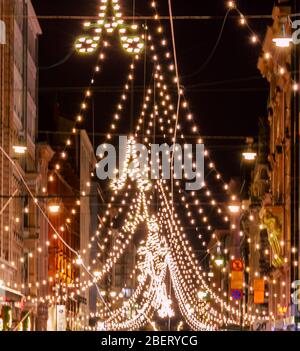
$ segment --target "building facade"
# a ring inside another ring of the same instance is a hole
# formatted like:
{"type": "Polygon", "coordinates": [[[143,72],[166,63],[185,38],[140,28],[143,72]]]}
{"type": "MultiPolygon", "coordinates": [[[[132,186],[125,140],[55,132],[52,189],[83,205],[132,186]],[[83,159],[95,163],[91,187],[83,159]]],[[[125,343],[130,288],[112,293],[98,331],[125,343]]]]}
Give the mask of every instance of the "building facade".
{"type": "MultiPolygon", "coordinates": [[[[25,190],[22,178],[26,180],[34,194],[39,194],[37,175],[36,140],[38,101],[37,87],[38,77],[37,67],[38,57],[38,36],[42,33],[30,0],[0,0],[1,37],[0,54],[0,111],[1,125],[0,144],[1,148],[0,163],[0,212],[0,280],[2,284],[0,291],[1,300],[4,307],[4,315],[8,309],[10,316],[9,328],[19,327],[18,322],[27,307],[24,304],[24,294],[30,280],[37,282],[37,261],[29,264],[35,266],[33,271],[29,269],[26,259],[29,255],[35,255],[34,249],[38,247],[39,230],[37,225],[33,228],[24,228],[24,222],[28,209],[26,202],[25,190]],[[29,276],[33,272],[34,276],[29,276]]],[[[38,220],[37,209],[33,207],[31,215],[37,224],[38,220]]],[[[31,312],[36,316],[36,309],[32,306],[28,306],[31,312]]],[[[32,318],[31,325],[34,329],[36,318],[32,318]]]]}
{"type": "MultiPolygon", "coordinates": [[[[288,5],[288,1],[281,1],[273,10],[273,25],[269,27],[263,44],[263,53],[258,62],[258,67],[262,75],[270,85],[267,117],[260,119],[258,156],[254,172],[251,193],[250,209],[254,217],[254,223],[260,223],[259,227],[248,222],[247,228],[251,242],[249,255],[250,261],[250,281],[261,277],[265,282],[265,297],[263,303],[268,305],[269,325],[270,329],[277,330],[297,328],[297,307],[292,303],[291,296],[293,277],[293,272],[298,263],[298,248],[294,244],[295,229],[299,237],[299,225],[293,226],[295,213],[300,210],[294,208],[293,169],[296,161],[293,157],[294,149],[299,147],[294,138],[293,126],[294,127],[292,102],[294,93],[293,89],[292,46],[284,48],[276,46],[273,39],[281,35],[284,24],[286,35],[291,35],[291,29],[288,20],[291,9],[288,5]]],[[[262,308],[258,304],[255,308],[262,308]]]]}
{"type": "MultiPolygon", "coordinates": [[[[88,136],[85,130],[81,130],[79,139],[80,151],[79,155],[80,161],[80,190],[81,194],[80,217],[80,250],[83,255],[83,259],[86,266],[96,267],[97,253],[97,245],[96,241],[91,241],[92,237],[94,237],[98,229],[99,200],[98,185],[93,179],[92,174],[95,168],[96,160],[94,149],[88,136]]],[[[91,316],[96,313],[96,307],[98,295],[95,285],[81,293],[84,298],[84,304],[81,304],[81,310],[80,312],[82,316],[91,316]]],[[[81,278],[80,282],[85,287],[92,278],[86,274],[85,270],[81,267],[81,278]]],[[[85,320],[85,326],[89,327],[89,320],[85,320]]]]}
{"type": "Polygon", "coordinates": [[[78,315],[80,290],[79,283],[80,272],[79,267],[76,263],[77,256],[74,252],[78,252],[80,248],[80,224],[78,215],[80,212],[80,204],[77,192],[79,181],[76,172],[70,163],[66,161],[63,168],[60,172],[55,172],[53,166],[57,161],[58,154],[52,159],[52,166],[48,173],[48,190],[47,213],[52,224],[48,228],[48,267],[47,274],[49,282],[48,289],[48,297],[47,301],[49,309],[47,331],[66,330],[72,330],[76,329],[76,319],[78,315]]]}

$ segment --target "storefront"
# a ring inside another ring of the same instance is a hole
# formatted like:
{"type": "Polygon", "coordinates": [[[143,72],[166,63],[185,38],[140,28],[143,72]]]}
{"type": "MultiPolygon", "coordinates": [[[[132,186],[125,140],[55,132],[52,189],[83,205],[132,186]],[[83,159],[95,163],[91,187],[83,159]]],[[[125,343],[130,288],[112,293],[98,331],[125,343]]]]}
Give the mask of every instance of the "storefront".
{"type": "Polygon", "coordinates": [[[275,321],[272,325],[271,330],[274,331],[300,331],[300,318],[296,316],[297,317],[293,316],[290,317],[278,320],[275,321]]]}
{"type": "Polygon", "coordinates": [[[1,285],[0,288],[0,331],[26,330],[30,330],[30,317],[28,312],[24,311],[24,296],[18,291],[8,287],[1,285]]]}
{"type": "MultiPolygon", "coordinates": [[[[48,314],[47,331],[57,331],[76,330],[76,320],[78,316],[79,312],[79,304],[80,306],[79,298],[68,298],[65,305],[55,305],[49,306],[48,310],[48,314]]],[[[81,305],[85,300],[84,298],[80,297],[81,305]]]]}

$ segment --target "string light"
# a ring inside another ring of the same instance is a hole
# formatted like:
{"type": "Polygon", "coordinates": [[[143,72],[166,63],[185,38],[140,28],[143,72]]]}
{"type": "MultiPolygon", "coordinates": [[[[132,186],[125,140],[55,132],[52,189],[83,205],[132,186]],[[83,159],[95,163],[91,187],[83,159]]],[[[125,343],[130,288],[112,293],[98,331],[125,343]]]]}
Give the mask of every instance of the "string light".
{"type": "MultiPolygon", "coordinates": [[[[116,311],[113,318],[106,322],[105,329],[108,325],[113,329],[137,328],[145,323],[156,307],[162,317],[172,316],[171,302],[167,296],[165,290],[163,283],[166,267],[169,267],[171,274],[176,296],[179,302],[179,307],[192,329],[201,330],[213,330],[223,322],[215,309],[206,304],[197,302],[197,290],[192,291],[191,289],[183,290],[189,286],[189,284],[194,285],[191,281],[193,273],[184,268],[180,264],[180,260],[184,260],[188,265],[188,267],[192,266],[195,272],[199,273],[199,267],[184,240],[179,245],[183,232],[178,228],[172,215],[173,211],[169,209],[169,215],[160,219],[160,225],[163,223],[168,225],[169,229],[168,236],[168,243],[162,241],[158,238],[160,230],[158,227],[158,220],[154,218],[149,219],[149,215],[147,215],[147,199],[141,195],[139,204],[143,203],[144,212],[143,219],[148,221],[148,249],[145,251],[147,254],[152,253],[152,260],[144,261],[143,266],[145,271],[145,262],[149,262],[146,270],[148,274],[142,274],[141,282],[145,283],[145,276],[155,276],[151,283],[147,285],[143,284],[137,290],[137,294],[142,292],[142,286],[147,287],[151,286],[147,298],[143,298],[136,316],[133,320],[127,321],[120,323],[121,310],[116,311]],[[158,270],[154,275],[150,263],[154,261],[157,256],[164,257],[158,270]],[[178,260],[174,256],[180,246],[184,249],[180,252],[178,260]],[[174,229],[176,233],[175,238],[171,239],[174,229]]],[[[142,194],[150,189],[150,185],[141,178],[137,178],[140,182],[142,194]]],[[[162,189],[160,189],[163,195],[164,200],[161,206],[163,215],[167,214],[163,209],[167,208],[170,201],[165,197],[162,189]]],[[[234,322],[239,320],[239,314],[228,305],[227,308],[235,315],[233,319],[228,318],[228,322],[234,322]]],[[[129,143],[130,155],[134,154],[134,148],[135,142],[132,138],[129,143]]],[[[115,191],[119,191],[124,188],[124,181],[113,186],[115,191]]],[[[201,281],[201,288],[208,288],[203,277],[203,273],[200,273],[199,278],[201,281]]],[[[112,32],[114,29],[113,22],[108,26],[103,26],[108,33],[112,32]]],[[[79,265],[83,265],[83,260],[80,255],[75,261],[79,265]]],[[[136,171],[134,172],[126,172],[131,176],[142,176],[136,171]]],[[[85,28],[92,28],[91,22],[85,24],[85,28]]],[[[229,2],[228,7],[235,7],[235,2],[229,2]]],[[[103,25],[102,20],[103,16],[101,11],[99,16],[101,19],[99,24],[103,25]]],[[[159,26],[158,33],[164,33],[163,28],[159,26]]],[[[84,42],[92,47],[93,41],[88,43],[86,38],[84,42]]],[[[82,103],[81,108],[87,108],[87,103],[82,103]]],[[[112,6],[118,5],[118,0],[114,0],[112,6]]],[[[121,14],[117,12],[115,18],[121,18],[121,14]]],[[[217,303],[224,303],[221,299],[217,297],[217,303]]],[[[101,272],[97,272],[97,278],[102,277],[101,272]]],[[[216,206],[215,200],[211,200],[211,205],[216,206]]],[[[193,131],[197,133],[197,126],[193,126],[193,131]]],[[[221,177],[219,172],[215,178],[219,180],[221,177]]],[[[158,57],[154,55],[153,60],[158,62],[158,57]]],[[[210,288],[209,290],[215,298],[216,295],[210,288]]],[[[129,74],[129,80],[133,80],[133,75],[129,74]]],[[[152,7],[156,6],[156,2],[151,2],[152,7]]],[[[227,191],[228,187],[226,183],[223,188],[227,191]]],[[[66,158],[66,154],[62,153],[62,158],[66,158]]],[[[210,168],[216,168],[212,162],[210,168]]],[[[187,108],[187,103],[181,107],[187,108]]],[[[42,252],[42,248],[38,248],[38,251],[42,252]]],[[[106,0],[101,1],[106,4],[106,0]]],[[[159,15],[155,15],[156,20],[159,15]]],[[[116,12],[119,8],[115,7],[116,12]]],[[[91,95],[86,93],[87,97],[91,95]]],[[[133,296],[136,298],[138,294],[133,296]]]]}

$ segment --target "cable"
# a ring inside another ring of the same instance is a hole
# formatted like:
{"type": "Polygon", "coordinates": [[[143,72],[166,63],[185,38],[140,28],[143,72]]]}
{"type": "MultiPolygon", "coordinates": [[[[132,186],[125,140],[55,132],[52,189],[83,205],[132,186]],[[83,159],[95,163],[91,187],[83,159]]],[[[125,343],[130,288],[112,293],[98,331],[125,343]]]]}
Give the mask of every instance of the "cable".
{"type": "MultiPolygon", "coordinates": [[[[178,66],[175,36],[173,19],[172,6],[171,0],[168,0],[170,19],[171,31],[172,39],[173,51],[175,67],[176,76],[177,90],[178,96],[177,109],[175,127],[174,133],[173,148],[171,164],[173,170],[174,157],[176,140],[177,138],[177,131],[179,116],[180,109],[181,93],[179,77],[178,66]]],[[[171,183],[172,203],[174,202],[174,182],[173,171],[172,169],[171,183]]],[[[172,205],[172,213],[173,215],[174,208],[172,205]]]]}
{"type": "Polygon", "coordinates": [[[14,193],[10,196],[8,200],[5,204],[0,211],[0,214],[1,216],[9,204],[19,191],[19,189],[16,189],[14,193]]]}
{"type": "MultiPolygon", "coordinates": [[[[100,19],[96,16],[82,16],[60,15],[47,15],[27,16],[19,15],[21,16],[14,15],[14,18],[23,18],[45,20],[96,20],[100,19]]],[[[211,15],[183,15],[181,16],[173,16],[173,20],[219,20],[223,19],[223,16],[211,15]]],[[[268,20],[273,18],[273,16],[268,14],[267,15],[261,14],[263,15],[247,15],[246,17],[249,19],[255,19],[259,20],[264,19],[268,20]]],[[[153,16],[146,16],[140,15],[135,17],[136,20],[145,20],[154,21],[153,16]]],[[[169,16],[160,16],[156,19],[161,20],[170,20],[169,16]]],[[[299,17],[300,13],[294,13],[288,16],[291,18],[299,17]]],[[[131,20],[134,18],[131,16],[123,16],[122,18],[125,20],[131,20]]],[[[231,16],[230,19],[236,20],[239,16],[231,16]]],[[[3,16],[3,18],[10,18],[13,16],[3,16]]],[[[109,20],[114,19],[111,17],[107,17],[109,20]]]]}
{"type": "MultiPolygon", "coordinates": [[[[177,90],[178,98],[176,116],[173,145],[173,149],[171,161],[171,167],[172,171],[171,178],[171,185],[172,205],[172,209],[171,207],[172,215],[172,221],[174,217],[174,176],[173,172],[174,166],[174,156],[176,144],[177,134],[177,130],[179,117],[181,97],[181,93],[179,77],[178,65],[176,48],[176,44],[174,26],[173,18],[172,5],[171,0],[168,0],[169,11],[170,19],[171,30],[172,40],[173,51],[175,67],[176,76],[177,90]]],[[[169,296],[171,296],[172,292],[172,279],[170,275],[169,290],[169,296]]],[[[171,331],[171,319],[169,316],[168,326],[169,324],[169,331],[171,331]]]]}
{"type": "Polygon", "coordinates": [[[194,84],[186,85],[187,90],[188,89],[198,87],[203,87],[220,85],[227,84],[242,82],[246,82],[258,80],[263,80],[265,79],[261,76],[252,76],[248,77],[245,77],[233,79],[224,80],[220,81],[205,82],[194,84]]]}
{"type": "Polygon", "coordinates": [[[214,55],[220,43],[224,31],[225,25],[227,21],[229,14],[230,13],[232,9],[230,7],[227,11],[222,24],[221,30],[219,34],[218,38],[210,54],[206,60],[199,69],[192,73],[188,75],[181,77],[184,78],[190,78],[196,76],[203,71],[210,62],[214,55]]]}
{"type": "Polygon", "coordinates": [[[72,48],[71,52],[70,52],[61,60],[56,63],[49,66],[41,67],[39,67],[39,70],[49,70],[57,67],[63,64],[69,60],[74,53],[76,51],[73,49],[72,48]]]}

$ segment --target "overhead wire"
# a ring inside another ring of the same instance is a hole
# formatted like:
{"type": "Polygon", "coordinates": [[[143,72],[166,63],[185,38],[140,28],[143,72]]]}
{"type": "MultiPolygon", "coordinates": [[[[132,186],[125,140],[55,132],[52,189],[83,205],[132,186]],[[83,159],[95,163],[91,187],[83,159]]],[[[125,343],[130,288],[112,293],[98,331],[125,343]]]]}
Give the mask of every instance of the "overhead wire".
{"type": "Polygon", "coordinates": [[[190,74],[181,77],[184,78],[182,79],[194,77],[196,76],[204,70],[208,65],[214,56],[217,50],[222,38],[224,31],[225,26],[229,15],[232,10],[233,9],[229,8],[226,13],[224,17],[220,32],[218,36],[217,40],[211,52],[204,63],[201,66],[201,67],[194,72],[190,74]]]}
{"type": "MultiPolygon", "coordinates": [[[[178,97],[177,106],[176,117],[174,134],[173,143],[173,149],[171,161],[172,173],[171,180],[171,184],[172,202],[174,202],[174,182],[173,169],[174,159],[175,147],[177,136],[177,132],[179,117],[180,108],[181,96],[181,92],[179,76],[178,63],[177,59],[176,44],[174,27],[173,16],[172,5],[171,0],[168,0],[168,3],[170,19],[171,32],[173,51],[175,68],[176,78],[177,91],[178,97]]],[[[174,211],[173,205],[172,208],[172,215],[174,211]]]]}
{"type": "Polygon", "coordinates": [[[39,67],[39,70],[49,70],[57,67],[67,62],[72,56],[75,52],[75,51],[73,48],[64,58],[54,64],[53,64],[49,66],[43,66],[39,67]]]}
{"type": "MultiPolygon", "coordinates": [[[[34,16],[14,15],[14,18],[18,17],[23,18],[45,20],[98,20],[98,16],[68,15],[40,15],[34,16]]],[[[224,16],[212,15],[181,15],[177,16],[173,16],[173,20],[222,20],[224,16]]],[[[247,18],[257,20],[265,19],[268,20],[273,18],[273,16],[269,14],[260,14],[258,15],[247,15],[247,18]]],[[[139,16],[135,16],[135,20],[145,20],[154,21],[153,16],[140,15],[139,16]]],[[[170,20],[170,16],[158,16],[157,19],[160,20],[170,20]]],[[[289,15],[290,18],[300,17],[300,13],[294,13],[289,15]]],[[[134,16],[123,16],[123,20],[132,20],[134,16]]],[[[229,19],[235,20],[239,17],[234,15],[229,17],[229,19]]],[[[2,16],[5,18],[9,18],[12,16],[2,16]]],[[[111,17],[107,17],[108,19],[112,19],[111,17]]]]}

